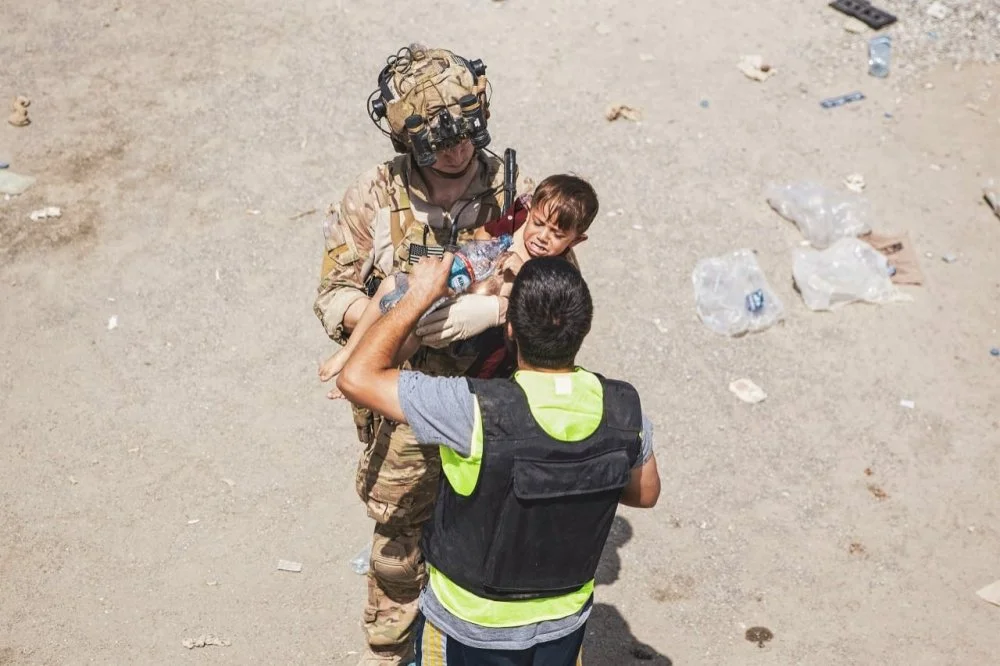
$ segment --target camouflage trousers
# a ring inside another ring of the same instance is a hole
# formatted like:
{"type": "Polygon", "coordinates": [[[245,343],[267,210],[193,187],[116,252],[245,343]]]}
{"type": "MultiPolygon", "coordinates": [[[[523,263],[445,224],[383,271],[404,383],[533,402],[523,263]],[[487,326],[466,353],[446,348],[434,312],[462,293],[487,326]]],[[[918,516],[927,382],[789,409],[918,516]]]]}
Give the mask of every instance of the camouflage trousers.
{"type": "Polygon", "coordinates": [[[375,417],[372,439],[359,460],[356,481],[357,492],[366,505],[370,516],[376,521],[368,576],[368,598],[362,617],[369,649],[360,662],[361,666],[381,664],[409,664],[414,654],[412,642],[418,610],[418,597],[427,577],[419,542],[423,524],[430,518],[437,493],[440,474],[440,460],[437,448],[418,446],[409,426],[375,417]]]}

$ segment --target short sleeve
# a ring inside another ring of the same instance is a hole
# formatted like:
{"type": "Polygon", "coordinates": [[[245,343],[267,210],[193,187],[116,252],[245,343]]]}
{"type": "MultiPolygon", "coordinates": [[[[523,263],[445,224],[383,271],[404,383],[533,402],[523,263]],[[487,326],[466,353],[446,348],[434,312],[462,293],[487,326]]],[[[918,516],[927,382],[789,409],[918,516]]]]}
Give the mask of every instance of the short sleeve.
{"type": "Polygon", "coordinates": [[[645,464],[652,457],[653,451],[653,425],[644,413],[642,415],[642,428],[640,454],[633,468],[639,467],[645,464]]]}
{"type": "Polygon", "coordinates": [[[403,413],[411,427],[418,444],[434,446],[442,445],[452,449],[464,457],[469,457],[471,450],[471,443],[475,422],[475,406],[474,397],[465,378],[461,377],[432,377],[418,372],[404,371],[399,374],[398,395],[403,413]]]}

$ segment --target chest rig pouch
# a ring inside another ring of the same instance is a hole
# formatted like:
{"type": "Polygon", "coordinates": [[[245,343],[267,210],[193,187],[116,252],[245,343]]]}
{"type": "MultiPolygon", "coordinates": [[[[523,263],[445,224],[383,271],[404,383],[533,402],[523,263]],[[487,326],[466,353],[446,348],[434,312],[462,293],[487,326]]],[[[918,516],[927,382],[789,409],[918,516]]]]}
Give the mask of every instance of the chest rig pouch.
{"type": "Polygon", "coordinates": [[[637,393],[629,384],[602,379],[604,390],[604,413],[596,432],[581,441],[565,442],[550,437],[535,421],[522,388],[512,380],[468,380],[480,404],[483,424],[483,453],[478,483],[470,496],[460,496],[442,479],[433,519],[425,526],[423,548],[428,561],[458,585],[480,597],[504,601],[551,597],[575,591],[593,579],[621,497],[640,453],[641,410],[637,393]]]}

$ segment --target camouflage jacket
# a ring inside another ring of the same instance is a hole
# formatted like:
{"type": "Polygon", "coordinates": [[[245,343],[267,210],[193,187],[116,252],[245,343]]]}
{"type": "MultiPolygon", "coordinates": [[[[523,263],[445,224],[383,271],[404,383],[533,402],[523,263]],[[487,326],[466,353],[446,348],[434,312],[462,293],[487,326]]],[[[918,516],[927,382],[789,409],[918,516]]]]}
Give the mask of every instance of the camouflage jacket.
{"type": "MultiPolygon", "coordinates": [[[[372,276],[379,278],[399,270],[406,270],[410,244],[441,245],[446,244],[451,219],[459,226],[459,243],[471,238],[474,230],[500,214],[503,200],[503,164],[497,158],[479,152],[478,174],[462,197],[447,211],[428,202],[427,186],[408,155],[400,155],[364,174],[349,186],[339,206],[333,206],[326,230],[326,243],[320,284],[314,310],[331,339],[343,344],[347,337],[343,324],[345,312],[357,300],[366,296],[366,283],[372,276]]],[[[447,368],[421,362],[429,356],[446,355],[444,351],[422,349],[412,365],[423,370],[461,374],[462,367],[447,368]]]]}

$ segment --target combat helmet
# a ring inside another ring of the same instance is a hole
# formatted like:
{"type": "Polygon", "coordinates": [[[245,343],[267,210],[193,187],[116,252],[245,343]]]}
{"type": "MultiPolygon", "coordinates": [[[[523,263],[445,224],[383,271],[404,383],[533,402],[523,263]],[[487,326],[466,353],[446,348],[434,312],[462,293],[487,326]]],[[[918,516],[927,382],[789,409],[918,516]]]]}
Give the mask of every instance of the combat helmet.
{"type": "Polygon", "coordinates": [[[491,142],[487,128],[488,108],[486,66],[481,60],[468,60],[445,49],[430,49],[418,44],[411,44],[390,57],[378,77],[378,88],[369,96],[368,109],[371,119],[392,141],[394,148],[401,153],[411,152],[419,166],[428,166],[435,161],[435,153],[469,138],[476,149],[483,149],[491,142]],[[382,124],[383,119],[388,126],[388,131],[382,124]]]}

